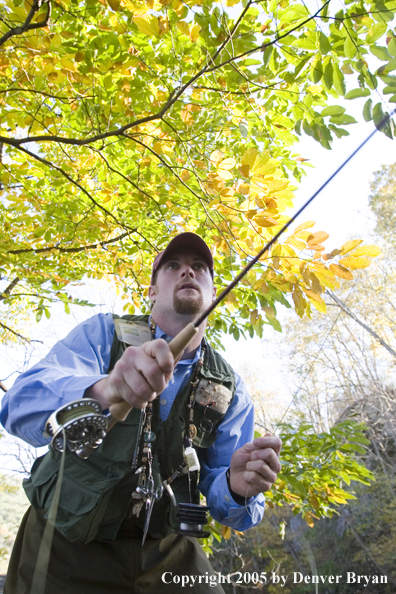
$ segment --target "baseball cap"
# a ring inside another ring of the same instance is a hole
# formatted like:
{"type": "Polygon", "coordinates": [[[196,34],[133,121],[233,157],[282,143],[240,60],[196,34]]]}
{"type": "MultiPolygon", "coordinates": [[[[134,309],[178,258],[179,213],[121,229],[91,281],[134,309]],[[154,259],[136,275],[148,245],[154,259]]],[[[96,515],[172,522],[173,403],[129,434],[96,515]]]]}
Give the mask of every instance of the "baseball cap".
{"type": "Polygon", "coordinates": [[[164,250],[159,253],[155,258],[152,269],[151,284],[152,285],[154,281],[155,274],[168,254],[178,251],[180,252],[183,248],[188,248],[200,253],[208,264],[211,275],[214,276],[214,265],[213,258],[208,246],[200,236],[194,233],[188,232],[184,232],[173,238],[164,250]]]}

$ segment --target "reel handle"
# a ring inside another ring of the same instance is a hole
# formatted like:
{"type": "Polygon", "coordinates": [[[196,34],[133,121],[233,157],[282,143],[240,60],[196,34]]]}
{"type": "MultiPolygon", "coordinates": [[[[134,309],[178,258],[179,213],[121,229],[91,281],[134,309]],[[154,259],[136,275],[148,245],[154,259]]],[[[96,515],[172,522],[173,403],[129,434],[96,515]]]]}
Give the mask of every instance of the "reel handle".
{"type": "MultiPolygon", "coordinates": [[[[190,343],[198,332],[198,328],[191,323],[190,322],[169,344],[169,346],[176,363],[182,355],[185,349],[190,343]]],[[[124,421],[132,408],[131,405],[124,400],[112,404],[109,408],[110,413],[116,421],[124,421]]]]}

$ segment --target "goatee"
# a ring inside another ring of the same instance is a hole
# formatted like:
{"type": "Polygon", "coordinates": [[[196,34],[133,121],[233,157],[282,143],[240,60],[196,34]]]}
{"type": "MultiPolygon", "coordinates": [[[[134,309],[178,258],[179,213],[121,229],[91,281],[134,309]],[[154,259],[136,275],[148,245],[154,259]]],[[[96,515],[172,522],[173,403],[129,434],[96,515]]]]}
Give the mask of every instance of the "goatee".
{"type": "Polygon", "coordinates": [[[184,315],[191,315],[200,313],[202,311],[203,303],[203,299],[201,294],[198,295],[200,296],[195,299],[185,298],[180,298],[176,295],[174,295],[173,302],[173,306],[176,313],[184,315]]]}

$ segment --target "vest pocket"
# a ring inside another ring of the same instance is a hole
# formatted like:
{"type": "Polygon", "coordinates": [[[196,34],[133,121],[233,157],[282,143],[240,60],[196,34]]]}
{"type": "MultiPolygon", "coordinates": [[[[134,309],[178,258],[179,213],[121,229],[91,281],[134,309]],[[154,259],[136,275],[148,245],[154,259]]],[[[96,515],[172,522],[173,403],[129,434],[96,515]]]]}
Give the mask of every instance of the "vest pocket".
{"type": "Polygon", "coordinates": [[[193,440],[193,444],[198,447],[208,448],[212,445],[216,437],[216,430],[218,425],[225,415],[215,410],[196,401],[194,405],[194,423],[197,429],[197,435],[193,440]]]}
{"type": "MultiPolygon", "coordinates": [[[[116,485],[120,480],[120,476],[112,476],[91,464],[86,464],[87,461],[81,460],[72,454],[66,454],[65,469],[62,482],[59,504],[56,521],[56,528],[71,542],[78,540],[88,542],[94,539],[105,514],[107,507],[116,485]]],[[[60,455],[50,450],[46,455],[36,461],[32,469],[32,474],[30,478],[24,481],[24,488],[27,496],[35,509],[44,509],[46,519],[52,502],[58,476],[60,455]]]]}

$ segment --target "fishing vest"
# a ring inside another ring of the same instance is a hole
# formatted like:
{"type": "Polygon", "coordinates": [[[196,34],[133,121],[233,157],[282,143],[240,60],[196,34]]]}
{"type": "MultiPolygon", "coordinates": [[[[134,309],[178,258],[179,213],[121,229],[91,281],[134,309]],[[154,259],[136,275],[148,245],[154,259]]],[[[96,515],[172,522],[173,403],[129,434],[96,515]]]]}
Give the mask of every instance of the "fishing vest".
{"type": "MultiPolygon", "coordinates": [[[[131,494],[137,486],[138,476],[130,469],[138,433],[140,409],[132,409],[125,420],[117,423],[105,437],[102,444],[85,460],[66,450],[64,472],[56,523],[57,529],[70,541],[114,540],[123,522],[143,528],[145,520],[144,506],[137,518],[131,516],[132,503],[131,494]]],[[[192,443],[197,450],[210,448],[216,438],[217,428],[227,412],[235,393],[235,373],[219,353],[205,343],[205,358],[198,377],[197,397],[194,406],[194,424],[197,431],[192,443]],[[213,405],[204,404],[210,401],[213,405]]],[[[192,388],[193,371],[176,396],[168,417],[164,422],[160,420],[158,397],[153,404],[152,430],[157,436],[153,446],[153,473],[155,488],[172,475],[184,460],[184,441],[190,418],[189,399],[192,388]]],[[[48,453],[37,459],[33,465],[30,477],[23,482],[26,495],[35,509],[45,509],[47,518],[53,497],[62,454],[50,447],[48,453]]],[[[171,533],[177,526],[176,518],[177,508],[172,503],[168,494],[165,490],[162,499],[154,503],[148,533],[154,538],[163,538],[171,533]]],[[[188,502],[199,503],[199,493],[197,489],[198,472],[189,473],[185,469],[171,484],[177,503],[188,502]]],[[[119,340],[115,331],[108,374],[129,345],[119,340]]],[[[148,324],[148,316],[129,316],[113,318],[148,324]]]]}

